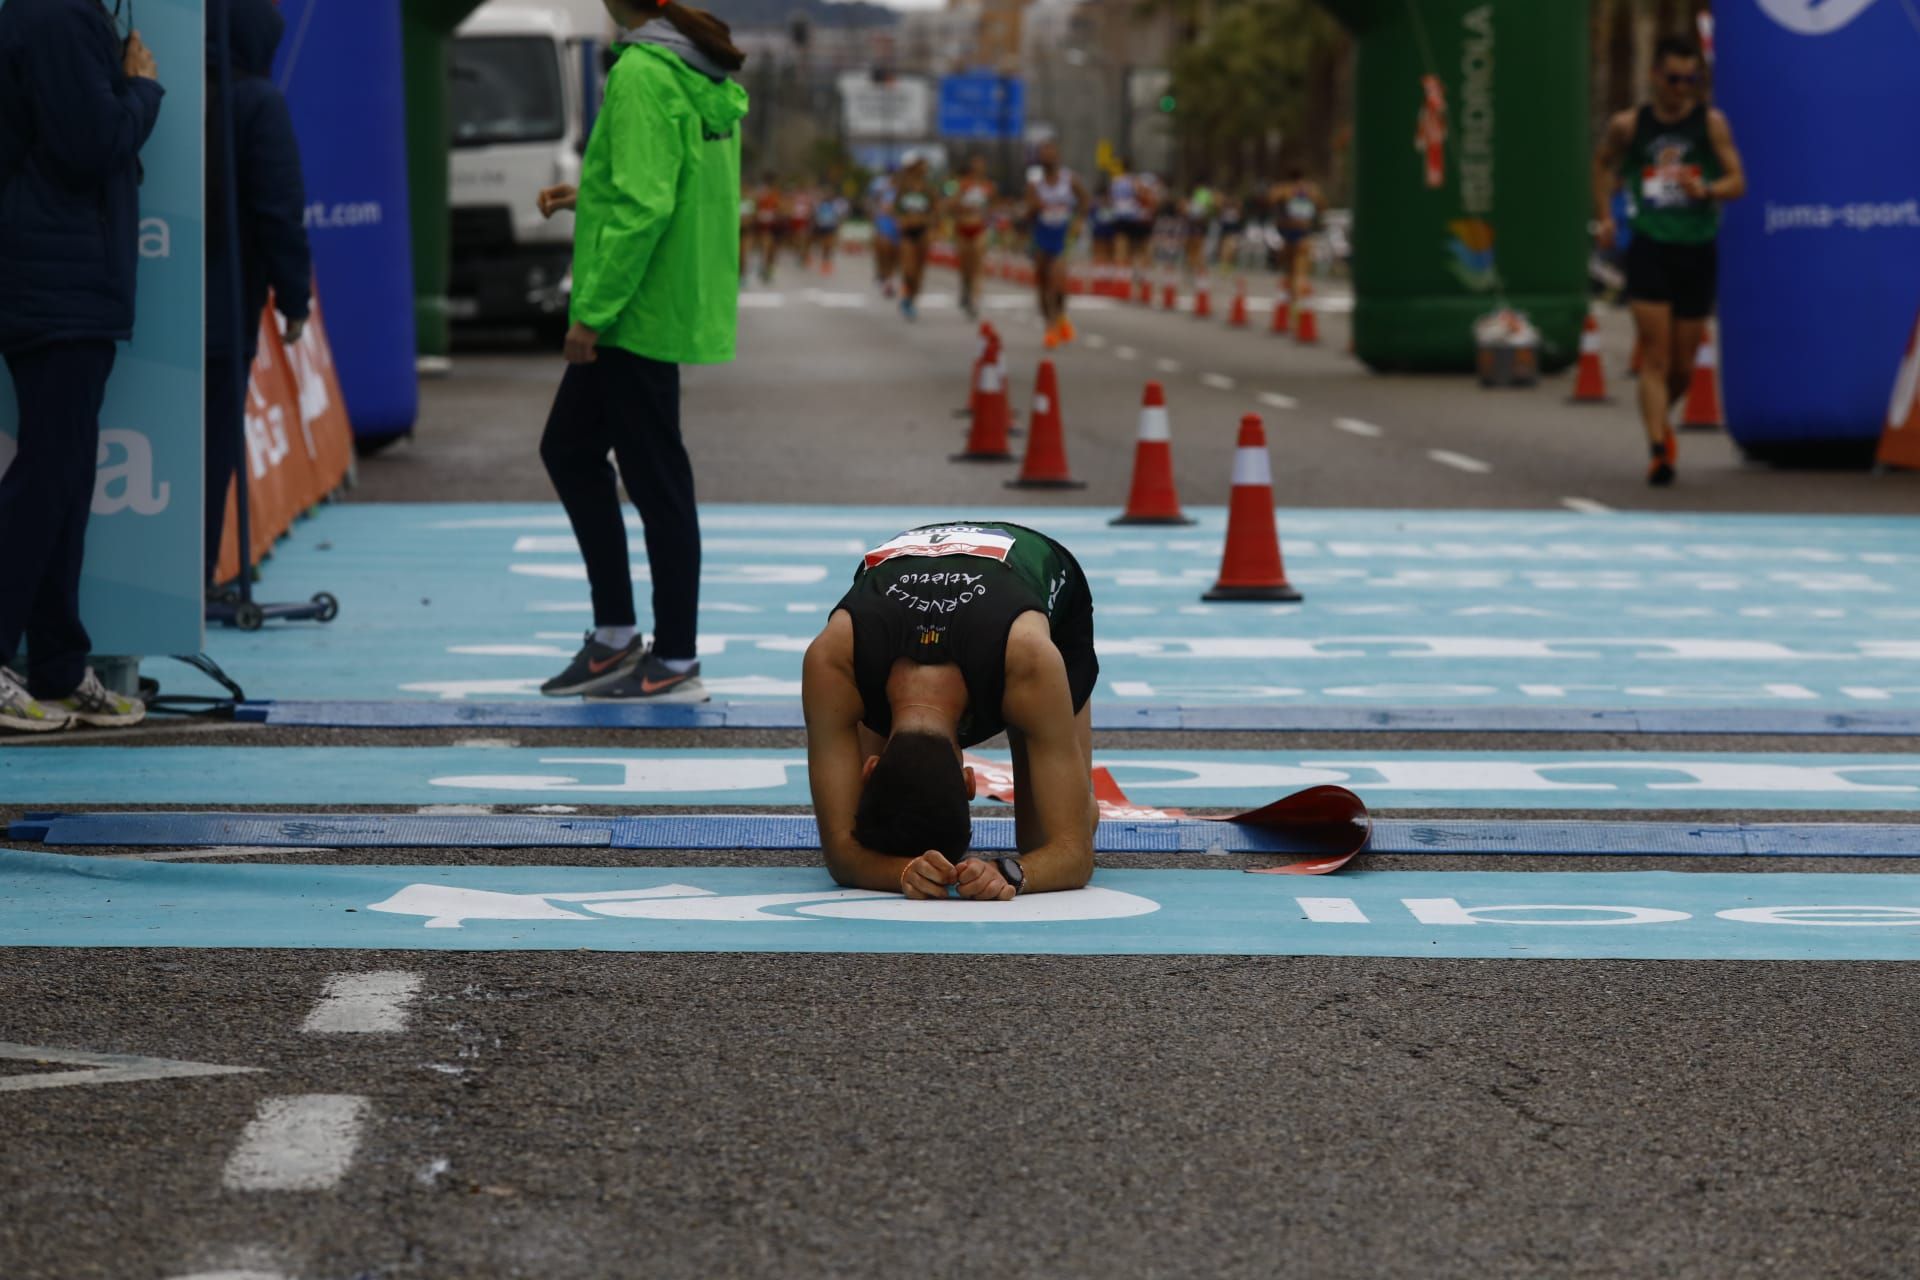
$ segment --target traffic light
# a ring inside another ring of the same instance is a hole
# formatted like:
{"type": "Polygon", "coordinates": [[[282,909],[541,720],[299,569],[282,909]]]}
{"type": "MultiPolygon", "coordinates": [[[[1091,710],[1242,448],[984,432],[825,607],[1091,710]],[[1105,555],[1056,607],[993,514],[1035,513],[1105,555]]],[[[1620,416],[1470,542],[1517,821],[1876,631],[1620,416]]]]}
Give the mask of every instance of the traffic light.
{"type": "Polygon", "coordinates": [[[1166,93],[1160,97],[1158,105],[1160,111],[1170,115],[1176,111],[1177,103],[1175,96],[1171,93],[1166,93]]]}

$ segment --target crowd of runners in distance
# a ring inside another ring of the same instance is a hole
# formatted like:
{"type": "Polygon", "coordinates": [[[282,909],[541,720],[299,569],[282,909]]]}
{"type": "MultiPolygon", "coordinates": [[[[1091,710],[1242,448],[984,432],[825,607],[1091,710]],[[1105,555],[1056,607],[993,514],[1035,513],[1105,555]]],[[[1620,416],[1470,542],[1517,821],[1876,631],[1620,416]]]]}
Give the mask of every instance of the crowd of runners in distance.
{"type": "Polygon", "coordinates": [[[961,308],[974,317],[983,267],[988,251],[1029,253],[1035,261],[1037,298],[1050,349],[1076,336],[1066,313],[1068,251],[1085,238],[1093,265],[1125,268],[1137,275],[1176,269],[1191,277],[1216,268],[1279,272],[1298,296],[1310,271],[1315,236],[1322,230],[1326,204],[1319,186],[1299,171],[1236,191],[1201,183],[1181,194],[1154,174],[1136,171],[1125,162],[1088,180],[1063,165],[1052,142],[1037,147],[1019,190],[1006,190],[992,179],[987,155],[973,154],[956,172],[935,174],[926,155],[909,152],[898,165],[872,178],[857,202],[817,181],[784,184],[770,172],[743,198],[741,271],[769,284],[783,248],[803,267],[830,263],[842,225],[856,215],[871,224],[875,286],[898,303],[904,318],[915,319],[930,245],[936,239],[953,244],[958,262],[961,308]]]}

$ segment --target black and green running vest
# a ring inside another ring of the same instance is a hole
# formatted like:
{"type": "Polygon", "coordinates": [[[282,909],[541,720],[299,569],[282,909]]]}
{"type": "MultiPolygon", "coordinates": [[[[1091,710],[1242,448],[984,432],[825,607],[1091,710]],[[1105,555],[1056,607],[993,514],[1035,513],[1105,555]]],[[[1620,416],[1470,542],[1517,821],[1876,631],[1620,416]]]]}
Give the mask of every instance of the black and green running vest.
{"type": "Polygon", "coordinates": [[[922,663],[955,663],[966,681],[969,701],[958,728],[961,746],[970,746],[1002,732],[1006,642],[1013,624],[1022,614],[1038,611],[1050,618],[1068,576],[1068,562],[1051,540],[1033,530],[1003,522],[958,522],[911,529],[865,554],[850,590],[835,607],[848,613],[854,628],[854,678],[863,703],[863,722],[882,737],[891,732],[891,713],[885,687],[894,662],[903,657],[922,663]]]}
{"type": "Polygon", "coordinates": [[[1691,172],[1710,185],[1724,173],[1708,131],[1709,108],[1703,104],[1681,120],[1669,124],[1658,119],[1651,105],[1643,105],[1637,114],[1634,135],[1623,157],[1621,171],[1630,199],[1630,224],[1634,234],[1668,244],[1704,244],[1716,239],[1720,218],[1718,203],[1711,199],[1693,200],[1686,195],[1681,180],[1691,172]]]}

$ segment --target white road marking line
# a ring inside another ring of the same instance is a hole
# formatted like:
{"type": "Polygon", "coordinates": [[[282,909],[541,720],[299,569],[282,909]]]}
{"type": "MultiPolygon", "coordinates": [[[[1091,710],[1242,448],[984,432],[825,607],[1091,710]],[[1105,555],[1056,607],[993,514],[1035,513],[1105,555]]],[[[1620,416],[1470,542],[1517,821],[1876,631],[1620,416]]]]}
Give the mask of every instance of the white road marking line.
{"type": "Polygon", "coordinates": [[[406,971],[376,971],[372,972],[334,974],[329,977],[321,996],[300,1029],[306,1033],[373,1033],[398,1032],[405,1029],[409,1008],[421,985],[421,975],[406,971]]]}
{"type": "Polygon", "coordinates": [[[1291,410],[1298,407],[1298,401],[1294,398],[1280,393],[1270,392],[1260,392],[1259,399],[1261,403],[1270,407],[1283,410],[1291,410]]]}
{"type": "Polygon", "coordinates": [[[1453,451],[1436,449],[1427,451],[1427,456],[1434,462],[1465,472],[1475,474],[1485,474],[1491,472],[1492,466],[1485,462],[1453,451]]]}
{"type": "Polygon", "coordinates": [[[1156,366],[1160,371],[1171,374],[1180,372],[1182,367],[1178,361],[1163,357],[1156,362],[1156,366]]]}
{"type": "Polygon", "coordinates": [[[363,1095],[311,1094],[264,1098],[224,1169],[222,1180],[227,1189],[245,1191],[316,1191],[330,1189],[344,1177],[354,1158],[372,1104],[363,1095]]]}
{"type": "Polygon", "coordinates": [[[1225,391],[1232,391],[1237,384],[1231,376],[1210,372],[1202,374],[1200,379],[1203,384],[1213,388],[1225,391]]]}
{"type": "Polygon", "coordinates": [[[1337,418],[1332,422],[1335,428],[1357,436],[1368,438],[1378,438],[1384,435],[1384,429],[1374,424],[1361,420],[1350,418],[1337,418]]]}
{"type": "Polygon", "coordinates": [[[1086,334],[1081,337],[1088,349],[1098,350],[1104,348],[1107,344],[1107,339],[1103,336],[1096,334],[1086,334]]]}
{"type": "Polygon", "coordinates": [[[1114,347],[1114,355],[1119,359],[1125,361],[1132,361],[1138,359],[1139,353],[1136,348],[1126,345],[1114,347]]]}
{"type": "Polygon", "coordinates": [[[485,804],[431,804],[418,807],[415,812],[424,816],[486,816],[493,813],[495,807],[485,804]]]}
{"type": "Polygon", "coordinates": [[[519,745],[516,740],[509,738],[477,737],[454,740],[452,745],[459,748],[478,749],[501,749],[517,747],[519,745]]]}
{"type": "Polygon", "coordinates": [[[257,1072],[262,1069],[119,1054],[104,1054],[0,1041],[0,1060],[67,1064],[86,1068],[85,1070],[0,1076],[0,1092],[13,1092],[87,1084],[99,1084],[257,1072]]]}
{"type": "Polygon", "coordinates": [[[1563,497],[1561,501],[1562,505],[1574,511],[1586,514],[1610,514],[1615,510],[1596,500],[1582,497],[1563,497]]]}

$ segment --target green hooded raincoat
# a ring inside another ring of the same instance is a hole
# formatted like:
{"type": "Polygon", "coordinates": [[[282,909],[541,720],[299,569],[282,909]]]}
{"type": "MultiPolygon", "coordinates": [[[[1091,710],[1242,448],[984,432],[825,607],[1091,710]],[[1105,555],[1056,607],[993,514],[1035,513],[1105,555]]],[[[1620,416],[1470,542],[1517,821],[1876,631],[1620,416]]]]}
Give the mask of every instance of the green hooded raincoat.
{"type": "Polygon", "coordinates": [[[622,45],[606,83],[605,97],[584,157],[577,205],[570,318],[598,332],[599,342],[667,363],[722,363],[734,358],[739,268],[740,128],[749,104],[745,89],[731,80],[714,81],[665,48],[653,45],[622,45]]]}

